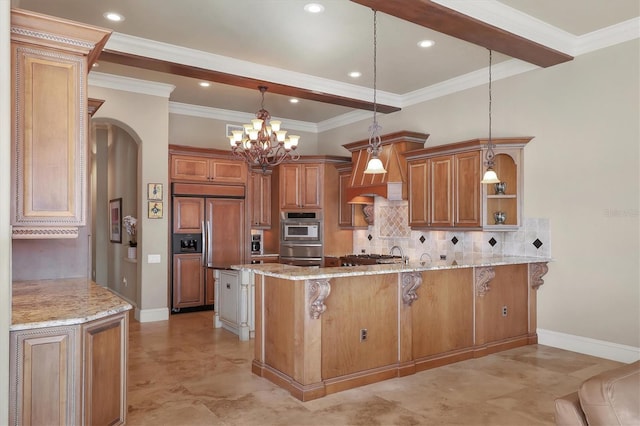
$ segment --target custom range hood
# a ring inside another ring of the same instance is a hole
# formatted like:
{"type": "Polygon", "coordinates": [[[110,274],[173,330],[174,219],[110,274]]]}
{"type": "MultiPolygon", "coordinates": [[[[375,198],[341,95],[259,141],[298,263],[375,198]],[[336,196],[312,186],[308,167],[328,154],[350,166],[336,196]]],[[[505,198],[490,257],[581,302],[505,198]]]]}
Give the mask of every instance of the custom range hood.
{"type": "Polygon", "coordinates": [[[384,197],[390,200],[407,200],[407,167],[406,160],[400,153],[423,148],[429,134],[406,131],[402,131],[381,136],[382,148],[379,157],[382,162],[387,173],[381,174],[363,174],[371,155],[367,151],[369,144],[368,139],[343,145],[352,155],[352,172],[350,181],[346,191],[347,201],[359,196],[372,196],[376,195],[384,197]]]}

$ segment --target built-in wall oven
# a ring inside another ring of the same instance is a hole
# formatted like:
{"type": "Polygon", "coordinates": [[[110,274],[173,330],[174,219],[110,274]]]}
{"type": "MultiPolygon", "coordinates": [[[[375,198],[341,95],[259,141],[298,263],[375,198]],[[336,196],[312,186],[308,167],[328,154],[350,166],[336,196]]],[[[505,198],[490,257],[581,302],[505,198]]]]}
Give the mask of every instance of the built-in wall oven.
{"type": "Polygon", "coordinates": [[[323,224],[322,221],[321,213],[317,211],[283,211],[281,215],[280,252],[280,262],[298,266],[320,266],[322,263],[323,252],[322,229],[323,224]]]}

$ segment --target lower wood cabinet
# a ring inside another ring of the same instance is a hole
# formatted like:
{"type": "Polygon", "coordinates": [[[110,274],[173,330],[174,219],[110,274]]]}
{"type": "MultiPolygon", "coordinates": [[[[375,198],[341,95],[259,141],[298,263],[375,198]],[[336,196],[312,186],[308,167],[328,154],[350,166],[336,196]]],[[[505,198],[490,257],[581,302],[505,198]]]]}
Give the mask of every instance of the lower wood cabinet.
{"type": "Polygon", "coordinates": [[[201,306],[205,304],[205,295],[206,291],[205,280],[205,269],[202,265],[202,254],[198,253],[190,253],[186,254],[174,254],[173,257],[172,304],[172,310],[191,307],[201,306]]]}
{"type": "Polygon", "coordinates": [[[117,425],[126,423],[126,385],[128,322],[127,311],[83,324],[69,326],[51,327],[14,331],[10,333],[10,392],[9,425],[40,425],[67,424],[98,425],[117,425]]]}

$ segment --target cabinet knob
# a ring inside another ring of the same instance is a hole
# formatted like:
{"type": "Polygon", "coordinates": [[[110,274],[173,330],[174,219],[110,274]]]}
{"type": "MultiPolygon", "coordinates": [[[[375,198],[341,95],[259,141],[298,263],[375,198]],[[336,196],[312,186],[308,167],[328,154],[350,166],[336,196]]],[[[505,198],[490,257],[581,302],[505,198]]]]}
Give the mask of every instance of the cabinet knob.
{"type": "Polygon", "coordinates": [[[230,285],[228,282],[226,285],[227,290],[228,289],[230,289],[230,285]]]}

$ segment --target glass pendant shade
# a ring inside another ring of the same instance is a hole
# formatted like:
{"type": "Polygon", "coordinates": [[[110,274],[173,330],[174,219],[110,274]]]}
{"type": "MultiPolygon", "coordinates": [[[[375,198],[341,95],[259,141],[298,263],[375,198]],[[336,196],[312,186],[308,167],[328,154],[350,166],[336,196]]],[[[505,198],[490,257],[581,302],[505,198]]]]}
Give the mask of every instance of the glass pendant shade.
{"type": "Polygon", "coordinates": [[[373,156],[369,161],[367,165],[367,167],[363,173],[366,174],[382,174],[386,173],[386,170],[385,170],[381,160],[377,157],[373,156]]]}
{"type": "Polygon", "coordinates": [[[489,167],[484,174],[483,178],[480,183],[486,184],[490,184],[499,183],[500,181],[496,173],[493,169],[492,167],[489,167]]]}

